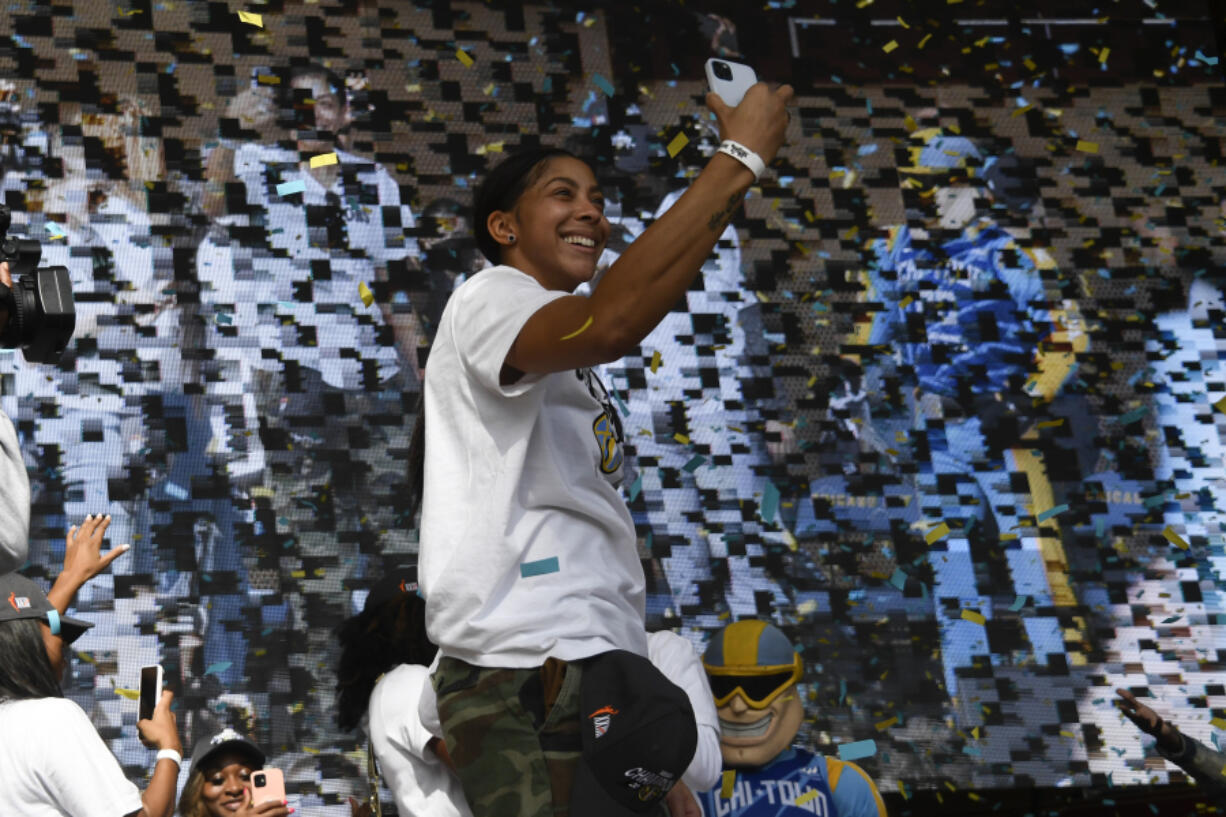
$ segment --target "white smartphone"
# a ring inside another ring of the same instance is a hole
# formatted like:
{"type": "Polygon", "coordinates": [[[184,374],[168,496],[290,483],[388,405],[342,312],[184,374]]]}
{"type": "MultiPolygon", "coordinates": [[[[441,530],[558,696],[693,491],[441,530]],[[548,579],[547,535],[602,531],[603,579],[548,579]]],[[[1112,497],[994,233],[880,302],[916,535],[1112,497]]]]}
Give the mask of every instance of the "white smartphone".
{"type": "Polygon", "coordinates": [[[150,665],[141,668],[139,687],[139,719],[144,720],[152,718],[156,706],[161,697],[163,681],[163,668],[159,665],[150,665]]]}
{"type": "Polygon", "coordinates": [[[266,767],[252,772],[252,803],[257,806],[265,802],[274,801],[279,803],[286,800],[286,794],[282,770],[276,768],[266,767]]]}
{"type": "Polygon", "coordinates": [[[712,58],[706,61],[705,68],[709,86],[728,106],[734,107],[740,103],[748,89],[758,81],[753,68],[747,65],[726,60],[712,58]]]}

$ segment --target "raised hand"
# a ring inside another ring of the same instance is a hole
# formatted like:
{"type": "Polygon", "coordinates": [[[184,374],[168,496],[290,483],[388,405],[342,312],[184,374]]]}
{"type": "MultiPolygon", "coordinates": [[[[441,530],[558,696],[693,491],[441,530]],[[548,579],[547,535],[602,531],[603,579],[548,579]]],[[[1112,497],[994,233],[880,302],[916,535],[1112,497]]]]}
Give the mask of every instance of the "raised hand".
{"type": "Polygon", "coordinates": [[[721,138],[734,140],[757,153],[765,163],[769,164],[785,141],[786,131],[790,116],[786,108],[794,93],[791,85],[784,85],[772,90],[767,84],[759,82],[748,90],[739,105],[734,108],[728,107],[714,91],[707,94],[706,103],[717,118],[721,138]]]}
{"type": "Polygon", "coordinates": [[[122,544],[103,554],[101,548],[105,532],[111,521],[110,515],[89,515],[79,527],[73,526],[67,534],[63,574],[67,575],[80,586],[96,575],[102,572],[118,557],[130,549],[130,544],[122,544]]]}
{"type": "Polygon", "coordinates": [[[1160,746],[1168,751],[1177,753],[1183,749],[1183,740],[1178,730],[1149,707],[1142,703],[1129,691],[1117,688],[1117,694],[1121,697],[1116,702],[1123,714],[1142,731],[1155,737],[1160,746]]]}

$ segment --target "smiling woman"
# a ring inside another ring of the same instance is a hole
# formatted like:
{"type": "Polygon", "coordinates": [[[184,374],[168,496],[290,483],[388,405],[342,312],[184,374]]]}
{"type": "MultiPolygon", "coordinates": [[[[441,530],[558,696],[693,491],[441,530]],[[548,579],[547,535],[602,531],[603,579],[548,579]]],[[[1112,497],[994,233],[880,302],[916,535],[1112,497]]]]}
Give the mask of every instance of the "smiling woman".
{"type": "Polygon", "coordinates": [[[216,735],[199,740],[193,751],[190,768],[190,775],[179,800],[179,815],[185,817],[288,817],[294,810],[283,800],[254,804],[252,793],[252,774],[264,766],[264,754],[255,744],[232,729],[226,729],[216,735]]]}
{"type": "MultiPolygon", "coordinates": [[[[619,650],[646,656],[645,581],[632,520],[618,489],[623,477],[622,430],[616,411],[591,367],[622,358],[640,344],[690,286],[756,175],[729,152],[717,153],[683,196],[621,254],[589,296],[572,293],[592,280],[611,231],[593,169],[566,150],[538,149],[513,154],[490,172],[474,196],[475,239],[493,266],[471,277],[453,293],[440,319],[425,374],[422,473],[420,576],[428,633],[442,654],[433,677],[444,738],[474,814],[564,815],[572,808],[571,789],[581,758],[580,688],[598,655],[619,650]],[[512,712],[490,724],[487,711],[512,712]]],[[[709,95],[722,134],[742,151],[770,162],[783,142],[790,87],[771,90],[759,83],[735,109],[709,95]]],[[[694,805],[671,771],[651,769],[653,798],[680,814],[694,805]]],[[[604,785],[611,802],[637,786],[620,779],[604,785]]],[[[585,790],[575,813],[591,814],[590,801],[602,795],[585,790]]]]}

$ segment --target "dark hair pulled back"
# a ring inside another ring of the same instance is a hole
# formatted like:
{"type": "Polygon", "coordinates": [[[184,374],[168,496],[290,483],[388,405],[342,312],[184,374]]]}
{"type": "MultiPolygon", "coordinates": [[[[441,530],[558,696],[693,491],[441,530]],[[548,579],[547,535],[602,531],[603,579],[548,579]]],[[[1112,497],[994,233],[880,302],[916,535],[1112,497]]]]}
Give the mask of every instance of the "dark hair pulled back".
{"type": "Polygon", "coordinates": [[[481,182],[474,195],[474,211],[473,226],[476,242],[483,255],[493,264],[501,264],[501,246],[489,232],[487,224],[490,215],[496,211],[508,211],[512,209],[520,197],[540,176],[547,160],[561,156],[577,158],[572,152],[560,148],[538,147],[515,152],[507,157],[490,171],[481,182]]]}

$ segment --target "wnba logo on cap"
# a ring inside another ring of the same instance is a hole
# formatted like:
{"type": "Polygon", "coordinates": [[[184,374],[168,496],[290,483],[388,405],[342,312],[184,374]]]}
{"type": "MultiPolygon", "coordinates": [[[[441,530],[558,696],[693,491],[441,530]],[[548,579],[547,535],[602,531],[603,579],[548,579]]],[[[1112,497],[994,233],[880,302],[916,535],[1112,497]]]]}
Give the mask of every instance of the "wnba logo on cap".
{"type": "Polygon", "coordinates": [[[618,714],[618,710],[610,706],[606,705],[589,715],[589,719],[593,721],[594,731],[594,737],[599,738],[606,734],[610,728],[612,715],[618,714]]]}
{"type": "Polygon", "coordinates": [[[28,597],[16,597],[15,592],[11,592],[8,600],[10,605],[16,610],[20,612],[21,610],[30,608],[31,604],[28,597]]]}

